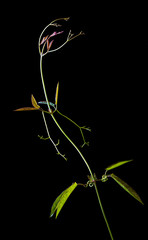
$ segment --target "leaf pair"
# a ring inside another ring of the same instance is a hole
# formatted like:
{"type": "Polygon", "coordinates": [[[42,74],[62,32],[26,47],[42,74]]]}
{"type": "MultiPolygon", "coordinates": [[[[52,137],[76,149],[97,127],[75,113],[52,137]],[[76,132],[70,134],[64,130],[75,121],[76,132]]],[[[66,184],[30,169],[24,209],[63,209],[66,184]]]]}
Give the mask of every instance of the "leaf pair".
{"type": "Polygon", "coordinates": [[[70,187],[65,190],[57,197],[52,206],[50,216],[51,218],[56,211],[56,218],[57,218],[60,212],[68,198],[77,186],[78,185],[75,181],[75,183],[73,183],[70,187]]]}
{"type": "MultiPolygon", "coordinates": [[[[114,174],[112,173],[113,174],[109,175],[113,179],[126,191],[133,197],[137,200],[142,204],[143,204],[142,200],[141,199],[134,189],[131,187],[125,182],[114,174]]],[[[111,165],[105,169],[106,171],[106,172],[110,170],[118,167],[122,165],[130,162],[134,160],[127,160],[125,161],[121,161],[111,165]]],[[[107,178],[106,174],[105,175],[107,178]]]]}
{"type": "Polygon", "coordinates": [[[33,95],[31,95],[31,99],[32,105],[34,107],[25,107],[14,110],[15,111],[27,111],[38,110],[42,110],[39,105],[38,105],[36,100],[35,99],[33,95]]]}

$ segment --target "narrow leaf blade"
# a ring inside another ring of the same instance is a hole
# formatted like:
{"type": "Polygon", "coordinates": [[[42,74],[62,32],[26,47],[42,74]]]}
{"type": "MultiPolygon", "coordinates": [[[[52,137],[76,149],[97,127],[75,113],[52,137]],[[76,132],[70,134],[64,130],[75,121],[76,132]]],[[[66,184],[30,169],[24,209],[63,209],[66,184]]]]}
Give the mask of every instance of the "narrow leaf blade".
{"type": "Polygon", "coordinates": [[[55,98],[55,104],[56,106],[58,102],[58,98],[59,88],[59,81],[57,84],[55,98]]]}
{"type": "Polygon", "coordinates": [[[45,38],[44,36],[40,44],[41,46],[46,40],[47,42],[47,40],[49,36],[48,34],[45,38]]]}
{"type": "Polygon", "coordinates": [[[60,212],[68,198],[77,186],[77,183],[76,182],[74,183],[60,194],[56,199],[53,204],[51,210],[50,216],[51,218],[56,211],[56,218],[57,218],[60,212]]]}
{"type": "Polygon", "coordinates": [[[53,204],[51,209],[50,216],[51,217],[52,217],[57,209],[58,202],[59,202],[64,192],[64,190],[56,199],[53,204]]]}
{"type": "Polygon", "coordinates": [[[22,107],[24,108],[20,108],[13,111],[27,111],[38,110],[36,108],[32,107],[22,107]]]}
{"type": "Polygon", "coordinates": [[[131,187],[125,182],[115,175],[113,174],[111,174],[111,176],[120,186],[132,196],[142,204],[143,204],[143,203],[140,197],[132,187],[131,187]]]}
{"type": "Polygon", "coordinates": [[[31,100],[32,104],[35,109],[39,109],[40,107],[37,103],[37,102],[34,97],[35,96],[31,95],[31,100]]]}
{"type": "Polygon", "coordinates": [[[57,218],[60,212],[68,198],[77,186],[77,183],[76,182],[74,183],[68,188],[64,191],[61,197],[59,202],[58,202],[56,214],[56,218],[57,218]]]}
{"type": "Polygon", "coordinates": [[[54,40],[53,40],[49,42],[49,40],[47,40],[47,51],[49,51],[52,45],[54,40]]]}
{"type": "Polygon", "coordinates": [[[107,171],[118,167],[129,162],[134,161],[132,160],[128,160],[124,161],[121,161],[116,163],[109,166],[105,169],[107,171]]]}
{"type": "Polygon", "coordinates": [[[65,31],[56,32],[56,31],[52,33],[49,37],[50,38],[57,35],[61,34],[65,31]]]}

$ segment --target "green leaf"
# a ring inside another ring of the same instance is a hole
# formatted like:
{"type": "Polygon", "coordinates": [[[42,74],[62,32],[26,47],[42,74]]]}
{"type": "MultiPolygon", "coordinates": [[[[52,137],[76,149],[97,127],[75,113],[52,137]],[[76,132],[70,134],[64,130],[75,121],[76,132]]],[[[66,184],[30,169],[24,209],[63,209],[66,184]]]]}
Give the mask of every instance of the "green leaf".
{"type": "Polygon", "coordinates": [[[58,98],[59,88],[59,81],[57,84],[55,98],[55,104],[56,106],[58,102],[58,98]]]}
{"type": "Polygon", "coordinates": [[[141,199],[134,189],[131,187],[125,182],[115,175],[113,174],[111,174],[111,176],[120,186],[132,196],[142,204],[144,205],[141,199]]]}
{"type": "Polygon", "coordinates": [[[107,171],[118,167],[126,163],[133,161],[134,160],[127,160],[125,161],[121,161],[116,163],[109,166],[105,169],[107,171]]]}
{"type": "Polygon", "coordinates": [[[70,187],[65,190],[57,197],[52,206],[50,216],[51,218],[56,211],[56,218],[57,218],[59,214],[65,203],[70,195],[74,190],[77,186],[77,185],[76,181],[75,183],[73,183],[70,187]]]}

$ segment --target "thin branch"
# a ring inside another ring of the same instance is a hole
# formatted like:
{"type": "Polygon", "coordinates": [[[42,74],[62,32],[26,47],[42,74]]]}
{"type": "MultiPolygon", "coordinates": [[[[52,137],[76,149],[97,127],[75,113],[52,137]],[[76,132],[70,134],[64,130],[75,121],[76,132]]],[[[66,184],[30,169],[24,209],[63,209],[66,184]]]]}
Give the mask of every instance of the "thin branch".
{"type": "MultiPolygon", "coordinates": [[[[65,153],[64,155],[60,153],[60,152],[57,147],[58,144],[55,144],[50,135],[48,127],[45,116],[44,112],[42,110],[42,114],[45,126],[47,132],[48,138],[46,138],[46,140],[49,139],[55,148],[57,152],[57,154],[64,158],[66,160],[68,159],[65,157],[65,153]]],[[[43,139],[45,140],[44,137],[43,139]]],[[[59,144],[59,141],[58,142],[59,144]]]]}
{"type": "Polygon", "coordinates": [[[39,53],[41,56],[41,52],[40,45],[41,39],[45,31],[49,26],[53,26],[58,27],[62,25],[60,25],[55,22],[62,20],[68,21],[69,20],[69,16],[68,18],[60,18],[56,19],[51,22],[44,28],[39,37],[38,43],[39,53]]]}
{"type": "Polygon", "coordinates": [[[56,110],[57,113],[61,115],[61,116],[65,118],[71,122],[77,127],[78,127],[82,136],[83,141],[83,145],[82,143],[81,147],[84,147],[84,145],[87,145],[88,147],[89,143],[90,142],[86,142],[85,139],[82,129],[86,130],[91,131],[91,129],[87,127],[84,126],[82,127],[79,125],[74,121],[70,118],[63,114],[58,110],[56,110]]]}

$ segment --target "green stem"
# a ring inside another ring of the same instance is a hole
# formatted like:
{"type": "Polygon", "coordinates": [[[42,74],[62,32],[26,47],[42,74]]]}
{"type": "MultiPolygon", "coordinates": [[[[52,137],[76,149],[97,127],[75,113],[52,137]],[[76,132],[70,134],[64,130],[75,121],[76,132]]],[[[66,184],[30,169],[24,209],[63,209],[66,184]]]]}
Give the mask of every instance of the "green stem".
{"type": "Polygon", "coordinates": [[[97,196],[100,207],[105,221],[107,227],[111,238],[111,240],[114,240],[110,227],[106,216],[103,208],[101,200],[99,194],[97,187],[96,182],[94,182],[95,189],[97,196]]]}
{"type": "Polygon", "coordinates": [[[49,112],[52,113],[52,111],[50,107],[50,105],[48,99],[46,90],[43,76],[42,63],[42,53],[40,56],[40,71],[42,83],[44,94],[47,104],[49,112]]]}
{"type": "Polygon", "coordinates": [[[84,127],[79,126],[78,124],[68,117],[60,112],[57,108],[56,111],[56,112],[61,115],[61,116],[65,118],[71,122],[77,127],[79,128],[83,141],[83,145],[80,147],[83,147],[86,143],[88,146],[88,142],[85,141],[84,135],[82,129],[83,129],[91,131],[90,129],[83,126],[84,127]]]}
{"type": "MultiPolygon", "coordinates": [[[[111,239],[113,240],[113,236],[112,235],[111,230],[108,223],[104,210],[102,204],[99,194],[95,180],[92,172],[90,167],[85,158],[79,149],[75,144],[68,136],[63,130],[55,118],[53,114],[51,114],[51,116],[53,120],[59,129],[62,133],[73,146],[76,150],[82,159],[86,166],[91,176],[93,181],[94,181],[94,185],[97,197],[102,213],[108,229],[111,239]]],[[[43,75],[42,68],[42,57],[41,55],[40,64],[41,76],[43,89],[45,97],[49,110],[50,112],[51,110],[49,104],[49,103],[46,91],[43,75]]],[[[46,129],[48,129],[47,125],[46,124],[46,129]]],[[[47,133],[49,132],[48,130],[47,133]]]]}
{"type": "Polygon", "coordinates": [[[68,136],[63,130],[60,126],[56,119],[55,119],[54,115],[51,115],[55,123],[59,129],[62,133],[68,140],[73,146],[77,151],[83,160],[89,171],[91,176],[92,176],[93,179],[93,175],[91,170],[86,160],[79,149],[78,148],[75,144],[68,136]]]}
{"type": "MultiPolygon", "coordinates": [[[[90,174],[93,181],[94,181],[94,185],[97,197],[102,213],[108,229],[111,239],[112,240],[113,240],[113,236],[106,217],[102,204],[97,187],[93,174],[90,167],[85,158],[79,149],[75,144],[68,136],[63,130],[57,121],[52,113],[52,111],[50,107],[48,99],[46,90],[43,76],[42,65],[42,56],[43,56],[40,50],[40,46],[39,48],[40,58],[40,69],[42,84],[45,97],[47,103],[48,109],[51,114],[51,116],[53,120],[59,129],[62,133],[73,146],[76,150],[82,159],[86,166],[90,174]]],[[[52,24],[49,24],[42,32],[39,39],[39,43],[40,45],[40,40],[43,33],[48,26],[52,24]]],[[[46,127],[47,133],[49,133],[47,124],[46,123],[46,127]]],[[[49,134],[47,135],[51,136],[49,134]]]]}
{"type": "Polygon", "coordinates": [[[67,135],[60,126],[53,115],[51,115],[53,119],[57,126],[63,134],[73,146],[79,154],[82,159],[87,167],[91,176],[93,181],[94,181],[94,185],[98,200],[102,213],[108,229],[111,239],[113,240],[113,236],[111,232],[111,230],[109,226],[109,224],[106,217],[102,204],[99,194],[97,186],[93,175],[90,167],[83,155],[76,145],[74,143],[67,135]]]}

